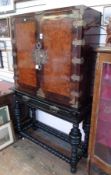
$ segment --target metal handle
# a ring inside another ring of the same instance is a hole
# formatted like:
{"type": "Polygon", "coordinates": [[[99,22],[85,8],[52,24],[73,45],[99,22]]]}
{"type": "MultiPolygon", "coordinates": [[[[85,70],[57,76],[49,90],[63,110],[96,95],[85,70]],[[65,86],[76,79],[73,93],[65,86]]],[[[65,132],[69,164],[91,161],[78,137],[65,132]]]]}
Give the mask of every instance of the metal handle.
{"type": "Polygon", "coordinates": [[[52,113],[57,113],[60,109],[58,107],[54,106],[50,106],[49,108],[52,113]]]}
{"type": "Polygon", "coordinates": [[[22,99],[25,101],[29,101],[30,99],[30,97],[28,97],[24,95],[23,94],[22,99]]]}

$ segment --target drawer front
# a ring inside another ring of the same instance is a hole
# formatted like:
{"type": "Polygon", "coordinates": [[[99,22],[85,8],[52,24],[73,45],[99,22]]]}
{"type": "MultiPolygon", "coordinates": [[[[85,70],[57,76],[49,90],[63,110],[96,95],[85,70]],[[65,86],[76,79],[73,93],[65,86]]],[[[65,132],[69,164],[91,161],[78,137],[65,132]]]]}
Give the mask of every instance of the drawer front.
{"type": "Polygon", "coordinates": [[[78,115],[79,114],[75,111],[72,111],[72,109],[63,107],[63,104],[62,106],[55,103],[52,103],[48,101],[42,99],[36,98],[33,97],[28,95],[29,94],[25,94],[21,92],[19,93],[20,92],[15,92],[16,96],[16,100],[23,104],[23,103],[32,108],[38,109],[46,112],[59,117],[64,119],[66,118],[70,120],[68,121],[73,121],[74,123],[74,117],[78,115]]]}

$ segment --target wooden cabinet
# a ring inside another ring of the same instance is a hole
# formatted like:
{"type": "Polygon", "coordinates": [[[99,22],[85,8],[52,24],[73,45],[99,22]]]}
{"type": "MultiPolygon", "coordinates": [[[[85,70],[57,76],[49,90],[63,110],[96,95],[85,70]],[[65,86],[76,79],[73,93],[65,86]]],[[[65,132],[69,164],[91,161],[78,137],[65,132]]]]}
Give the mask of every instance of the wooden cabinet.
{"type": "Polygon", "coordinates": [[[64,8],[54,10],[44,11],[39,13],[27,14],[12,17],[11,22],[11,29],[13,49],[14,65],[15,89],[15,103],[14,110],[17,126],[17,130],[21,136],[25,137],[36,143],[67,162],[71,164],[71,172],[76,172],[78,162],[82,157],[87,155],[89,128],[89,124],[91,107],[91,103],[89,103],[92,94],[93,80],[96,53],[94,49],[99,42],[99,37],[100,13],[90,8],[83,6],[78,6],[74,7],[64,8]],[[73,125],[69,134],[67,135],[49,126],[38,121],[36,112],[38,109],[62,119],[71,122],[73,125]],[[53,148],[54,143],[48,145],[47,141],[43,142],[38,137],[34,137],[33,132],[38,130],[38,128],[43,130],[69,143],[71,148],[70,153],[67,157],[62,151],[53,148]],[[85,135],[84,143],[82,143],[81,133],[79,127],[80,122],[83,122],[83,128],[85,135]]]}
{"type": "Polygon", "coordinates": [[[88,103],[90,99],[92,82],[93,69],[95,61],[95,54],[93,49],[99,41],[99,35],[100,13],[92,9],[88,8],[84,6],[75,6],[77,7],[64,8],[60,9],[41,12],[38,14],[36,13],[32,14],[20,15],[12,18],[12,37],[15,75],[16,89],[21,90],[24,92],[27,92],[32,95],[47,99],[54,102],[75,108],[78,108],[88,103]]]}
{"type": "Polygon", "coordinates": [[[90,175],[103,175],[101,174],[107,175],[111,175],[111,51],[104,48],[99,50],[98,51],[98,58],[96,68],[96,73],[94,89],[94,95],[92,111],[92,115],[91,128],[90,137],[89,156],[89,169],[90,175]]]}

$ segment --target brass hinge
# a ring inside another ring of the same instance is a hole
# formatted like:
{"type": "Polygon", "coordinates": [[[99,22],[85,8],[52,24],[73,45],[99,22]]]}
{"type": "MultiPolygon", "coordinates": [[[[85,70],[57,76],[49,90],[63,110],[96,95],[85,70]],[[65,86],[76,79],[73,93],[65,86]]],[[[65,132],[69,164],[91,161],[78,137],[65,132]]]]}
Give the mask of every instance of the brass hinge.
{"type": "Polygon", "coordinates": [[[86,26],[86,22],[82,20],[77,20],[73,21],[73,27],[77,27],[75,28],[80,27],[85,27],[86,26]]]}
{"type": "Polygon", "coordinates": [[[39,88],[36,94],[38,96],[45,98],[45,94],[41,88],[39,88]]]}
{"type": "Polygon", "coordinates": [[[81,97],[82,93],[82,91],[79,92],[75,91],[71,91],[71,96],[75,97],[79,97],[77,98],[81,97]]]}
{"type": "Polygon", "coordinates": [[[77,81],[80,82],[83,78],[83,76],[81,76],[73,74],[71,77],[71,78],[73,81],[77,81]]]}
{"type": "Polygon", "coordinates": [[[75,45],[85,45],[85,40],[78,40],[76,39],[72,41],[72,44],[75,45]]]}
{"type": "Polygon", "coordinates": [[[76,57],[72,58],[72,63],[75,64],[83,64],[84,62],[84,58],[79,58],[76,57]]]}

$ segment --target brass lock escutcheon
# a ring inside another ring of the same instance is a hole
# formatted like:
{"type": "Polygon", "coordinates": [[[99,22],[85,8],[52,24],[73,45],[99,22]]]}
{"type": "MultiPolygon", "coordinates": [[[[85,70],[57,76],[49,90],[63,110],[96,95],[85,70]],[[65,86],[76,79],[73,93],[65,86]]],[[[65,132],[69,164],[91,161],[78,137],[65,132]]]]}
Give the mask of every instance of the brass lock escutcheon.
{"type": "Polygon", "coordinates": [[[42,39],[43,41],[43,35],[44,34],[40,33],[39,38],[39,40],[36,45],[34,50],[33,51],[33,59],[35,63],[36,66],[35,67],[36,69],[41,70],[42,69],[42,65],[46,63],[48,58],[47,53],[47,49],[46,51],[43,47],[42,39]]]}

